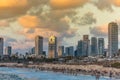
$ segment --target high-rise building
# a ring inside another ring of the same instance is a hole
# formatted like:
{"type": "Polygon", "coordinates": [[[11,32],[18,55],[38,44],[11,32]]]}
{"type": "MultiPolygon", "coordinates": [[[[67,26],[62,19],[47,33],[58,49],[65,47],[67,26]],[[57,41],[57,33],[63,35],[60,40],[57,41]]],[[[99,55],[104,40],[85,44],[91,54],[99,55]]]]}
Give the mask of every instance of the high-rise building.
{"type": "Polygon", "coordinates": [[[90,56],[97,56],[98,54],[98,49],[97,42],[97,38],[96,37],[92,37],[91,40],[91,52],[90,56]]]}
{"type": "Polygon", "coordinates": [[[77,57],[78,57],[77,54],[77,48],[74,52],[74,56],[77,57]]]}
{"type": "Polygon", "coordinates": [[[35,39],[35,54],[38,55],[42,55],[43,51],[43,37],[39,36],[36,36],[35,39]]]}
{"type": "Polygon", "coordinates": [[[99,55],[104,55],[104,38],[98,38],[98,51],[99,55]]]}
{"type": "Polygon", "coordinates": [[[84,47],[84,56],[89,56],[90,52],[90,44],[89,35],[83,35],[84,47]]]}
{"type": "Polygon", "coordinates": [[[2,38],[0,38],[0,56],[3,57],[3,53],[4,43],[4,39],[2,38]]]}
{"type": "Polygon", "coordinates": [[[58,57],[64,57],[64,46],[59,46],[58,49],[58,57]]]}
{"type": "Polygon", "coordinates": [[[65,48],[66,54],[66,56],[74,56],[74,47],[72,46],[68,47],[65,48]]]}
{"type": "Polygon", "coordinates": [[[77,51],[76,57],[77,55],[77,57],[84,56],[84,42],[85,41],[81,40],[79,42],[78,40],[77,51]]]}
{"type": "Polygon", "coordinates": [[[34,47],[32,48],[31,49],[31,54],[35,54],[35,47],[34,47]]]}
{"type": "Polygon", "coordinates": [[[109,53],[110,58],[111,57],[118,52],[118,27],[117,23],[113,22],[112,22],[108,24],[108,43],[109,53]]]}
{"type": "Polygon", "coordinates": [[[12,47],[10,46],[9,46],[5,48],[5,55],[11,56],[12,51],[12,47]]]}
{"type": "Polygon", "coordinates": [[[48,53],[48,58],[57,58],[58,57],[57,50],[57,37],[53,36],[50,36],[49,41],[49,46],[48,50],[49,48],[48,53]]]}
{"type": "Polygon", "coordinates": [[[69,56],[69,47],[66,47],[65,50],[65,56],[69,56]]]}

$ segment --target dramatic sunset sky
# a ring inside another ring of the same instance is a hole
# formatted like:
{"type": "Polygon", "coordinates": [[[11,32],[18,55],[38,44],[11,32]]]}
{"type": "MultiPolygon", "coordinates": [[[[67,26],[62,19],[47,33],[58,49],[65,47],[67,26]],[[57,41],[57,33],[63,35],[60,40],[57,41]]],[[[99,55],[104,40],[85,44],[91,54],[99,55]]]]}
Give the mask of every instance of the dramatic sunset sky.
{"type": "Polygon", "coordinates": [[[32,47],[34,46],[34,38],[36,35],[40,35],[44,37],[44,50],[47,50],[48,39],[47,38],[51,35],[55,35],[57,36],[59,41],[58,45],[73,46],[71,45],[76,46],[78,40],[82,39],[82,35],[87,34],[98,37],[104,37],[106,42],[106,47],[107,45],[107,26],[109,22],[114,21],[118,23],[119,25],[120,21],[120,0],[0,0],[0,36],[5,38],[5,46],[11,45],[12,46],[14,50],[13,52],[20,51],[24,52],[28,50],[32,47]]]}

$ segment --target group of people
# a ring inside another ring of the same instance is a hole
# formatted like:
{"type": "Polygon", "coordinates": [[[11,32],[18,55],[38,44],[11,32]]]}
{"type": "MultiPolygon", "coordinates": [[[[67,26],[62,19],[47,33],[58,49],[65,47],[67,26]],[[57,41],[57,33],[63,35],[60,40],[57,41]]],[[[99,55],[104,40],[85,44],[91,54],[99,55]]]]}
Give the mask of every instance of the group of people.
{"type": "Polygon", "coordinates": [[[89,75],[96,76],[96,80],[99,80],[100,76],[109,76],[110,78],[113,77],[119,77],[120,75],[120,73],[108,70],[104,70],[103,72],[103,70],[99,70],[98,68],[98,70],[92,69],[78,68],[80,69],[76,68],[73,68],[70,64],[69,67],[67,65],[61,66],[56,66],[56,63],[55,65],[53,64],[55,66],[50,65],[52,66],[49,65],[45,66],[46,65],[41,65],[34,67],[36,66],[32,67],[37,70],[46,71],[60,72],[66,74],[78,75],[81,74],[89,75]]]}

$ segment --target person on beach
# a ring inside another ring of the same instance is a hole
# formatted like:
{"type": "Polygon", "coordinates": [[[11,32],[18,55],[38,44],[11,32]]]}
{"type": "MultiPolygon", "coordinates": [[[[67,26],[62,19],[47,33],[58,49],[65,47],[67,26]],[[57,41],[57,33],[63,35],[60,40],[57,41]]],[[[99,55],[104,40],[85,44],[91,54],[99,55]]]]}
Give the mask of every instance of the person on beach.
{"type": "Polygon", "coordinates": [[[110,76],[110,80],[112,80],[112,76],[113,74],[110,70],[109,78],[110,76]]]}
{"type": "Polygon", "coordinates": [[[96,72],[96,80],[99,80],[100,76],[100,73],[98,72],[96,72]]]}

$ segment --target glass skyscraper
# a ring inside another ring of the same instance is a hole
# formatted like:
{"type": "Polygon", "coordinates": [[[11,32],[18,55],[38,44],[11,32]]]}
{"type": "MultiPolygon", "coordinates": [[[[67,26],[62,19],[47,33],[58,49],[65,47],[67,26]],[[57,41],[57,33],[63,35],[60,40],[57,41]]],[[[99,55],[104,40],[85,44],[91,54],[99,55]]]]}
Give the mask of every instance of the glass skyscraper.
{"type": "Polygon", "coordinates": [[[117,23],[113,22],[112,22],[108,24],[108,46],[109,50],[108,48],[109,52],[109,56],[111,57],[118,52],[118,27],[117,23]]]}
{"type": "Polygon", "coordinates": [[[98,51],[99,55],[104,55],[104,38],[98,38],[98,51]]]}
{"type": "Polygon", "coordinates": [[[80,57],[84,55],[84,42],[85,41],[82,40],[78,41],[77,50],[77,55],[75,56],[80,57]]]}
{"type": "Polygon", "coordinates": [[[49,45],[48,52],[48,58],[57,58],[58,57],[57,50],[57,37],[53,36],[50,36],[49,41],[48,47],[49,45]]]}
{"type": "Polygon", "coordinates": [[[0,56],[3,57],[3,53],[4,43],[4,39],[2,38],[0,38],[0,56]]]}
{"type": "Polygon", "coordinates": [[[92,37],[91,40],[91,52],[90,56],[97,56],[98,54],[98,49],[97,42],[97,38],[96,37],[92,37]]]}
{"type": "Polygon", "coordinates": [[[67,46],[65,50],[66,52],[66,56],[74,56],[74,47],[72,46],[68,47],[67,46]]]}
{"type": "Polygon", "coordinates": [[[59,46],[58,49],[58,57],[64,57],[64,46],[59,46]]]}
{"type": "Polygon", "coordinates": [[[38,55],[42,55],[43,51],[43,37],[39,36],[36,36],[35,39],[35,54],[38,55]]]}

